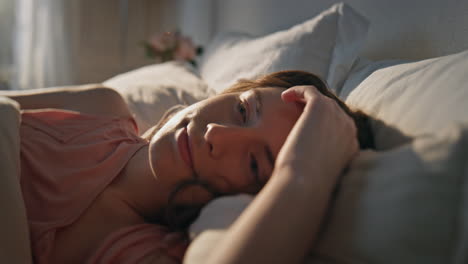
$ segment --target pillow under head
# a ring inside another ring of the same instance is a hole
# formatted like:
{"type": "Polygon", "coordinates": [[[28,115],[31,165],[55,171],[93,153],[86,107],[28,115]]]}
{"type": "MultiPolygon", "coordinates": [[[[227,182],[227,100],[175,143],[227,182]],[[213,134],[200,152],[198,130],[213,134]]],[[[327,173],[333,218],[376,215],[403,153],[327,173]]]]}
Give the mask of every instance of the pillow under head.
{"type": "Polygon", "coordinates": [[[176,105],[189,105],[206,98],[215,93],[209,89],[206,84],[197,74],[194,68],[186,63],[179,61],[168,61],[170,62],[146,66],[114,77],[104,82],[103,84],[119,91],[129,106],[130,110],[134,115],[139,128],[140,135],[158,122],[167,110],[176,105]]]}
{"type": "Polygon", "coordinates": [[[467,72],[468,66],[468,50],[464,52],[416,62],[402,62],[392,61],[371,63],[357,71],[352,72],[346,82],[340,95],[350,107],[361,109],[379,121],[372,123],[376,148],[380,150],[389,149],[405,143],[406,139],[401,134],[414,138],[425,134],[436,133],[456,122],[468,122],[468,76],[467,72]]]}

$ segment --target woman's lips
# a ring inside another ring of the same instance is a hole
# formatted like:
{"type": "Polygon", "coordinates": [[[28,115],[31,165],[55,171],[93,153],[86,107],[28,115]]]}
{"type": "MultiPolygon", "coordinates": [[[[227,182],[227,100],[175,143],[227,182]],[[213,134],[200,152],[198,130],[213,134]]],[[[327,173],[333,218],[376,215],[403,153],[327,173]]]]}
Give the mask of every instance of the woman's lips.
{"type": "Polygon", "coordinates": [[[187,127],[183,127],[181,131],[178,133],[177,138],[177,143],[179,152],[182,158],[189,168],[193,169],[193,163],[189,139],[187,131],[187,127]]]}

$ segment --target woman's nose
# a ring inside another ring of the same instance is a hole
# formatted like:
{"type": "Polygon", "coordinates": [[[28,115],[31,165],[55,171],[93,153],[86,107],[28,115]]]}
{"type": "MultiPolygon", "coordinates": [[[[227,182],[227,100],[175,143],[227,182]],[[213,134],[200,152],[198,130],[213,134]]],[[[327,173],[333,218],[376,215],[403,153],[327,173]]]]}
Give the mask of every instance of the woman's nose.
{"type": "Polygon", "coordinates": [[[212,156],[216,158],[223,154],[227,149],[235,147],[235,144],[241,144],[242,140],[248,139],[248,133],[245,128],[235,127],[237,126],[222,125],[214,123],[207,124],[207,129],[204,136],[205,140],[209,146],[210,150],[212,156]]]}

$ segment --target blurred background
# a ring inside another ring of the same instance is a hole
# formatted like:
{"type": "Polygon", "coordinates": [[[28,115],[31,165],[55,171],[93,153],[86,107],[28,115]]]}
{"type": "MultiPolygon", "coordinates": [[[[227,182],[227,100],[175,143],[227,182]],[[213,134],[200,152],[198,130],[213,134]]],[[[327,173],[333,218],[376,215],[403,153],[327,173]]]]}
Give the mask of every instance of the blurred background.
{"type": "Polygon", "coordinates": [[[205,47],[215,35],[222,32],[237,31],[259,36],[285,29],[311,18],[336,2],[344,1],[350,4],[371,22],[368,39],[361,55],[369,59],[406,59],[417,60],[465,50],[468,42],[467,25],[468,4],[459,0],[395,0],[391,1],[381,0],[243,0],[0,0],[0,89],[26,89],[65,85],[101,82],[120,73],[158,62],[148,57],[142,43],[167,31],[177,31],[191,39],[195,45],[205,47]]]}
{"type": "Polygon", "coordinates": [[[202,15],[210,12],[212,1],[206,0],[196,1],[166,0],[5,0],[0,0],[0,89],[25,89],[86,83],[101,82],[117,74],[155,62],[145,55],[142,43],[153,35],[168,31],[179,30],[193,39],[194,43],[206,45],[211,31],[204,29],[204,33],[190,34],[191,29],[201,27],[205,29],[210,27],[209,16],[202,15]],[[204,12],[195,12],[199,17],[194,18],[190,16],[194,8],[204,12]]]}

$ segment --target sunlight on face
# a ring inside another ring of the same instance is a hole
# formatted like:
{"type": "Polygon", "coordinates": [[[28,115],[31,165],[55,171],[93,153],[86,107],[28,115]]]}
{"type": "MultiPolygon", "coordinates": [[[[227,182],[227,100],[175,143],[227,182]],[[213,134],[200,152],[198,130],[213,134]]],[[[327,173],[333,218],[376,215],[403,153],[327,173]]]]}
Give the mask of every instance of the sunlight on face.
{"type": "Polygon", "coordinates": [[[240,93],[222,94],[190,106],[178,113],[165,124],[151,139],[149,152],[152,169],[158,180],[175,183],[185,179],[195,177],[208,182],[221,192],[226,193],[235,193],[240,192],[255,193],[266,183],[273,170],[276,157],[301,112],[295,104],[282,102],[281,97],[282,88],[259,88],[240,93]]]}

